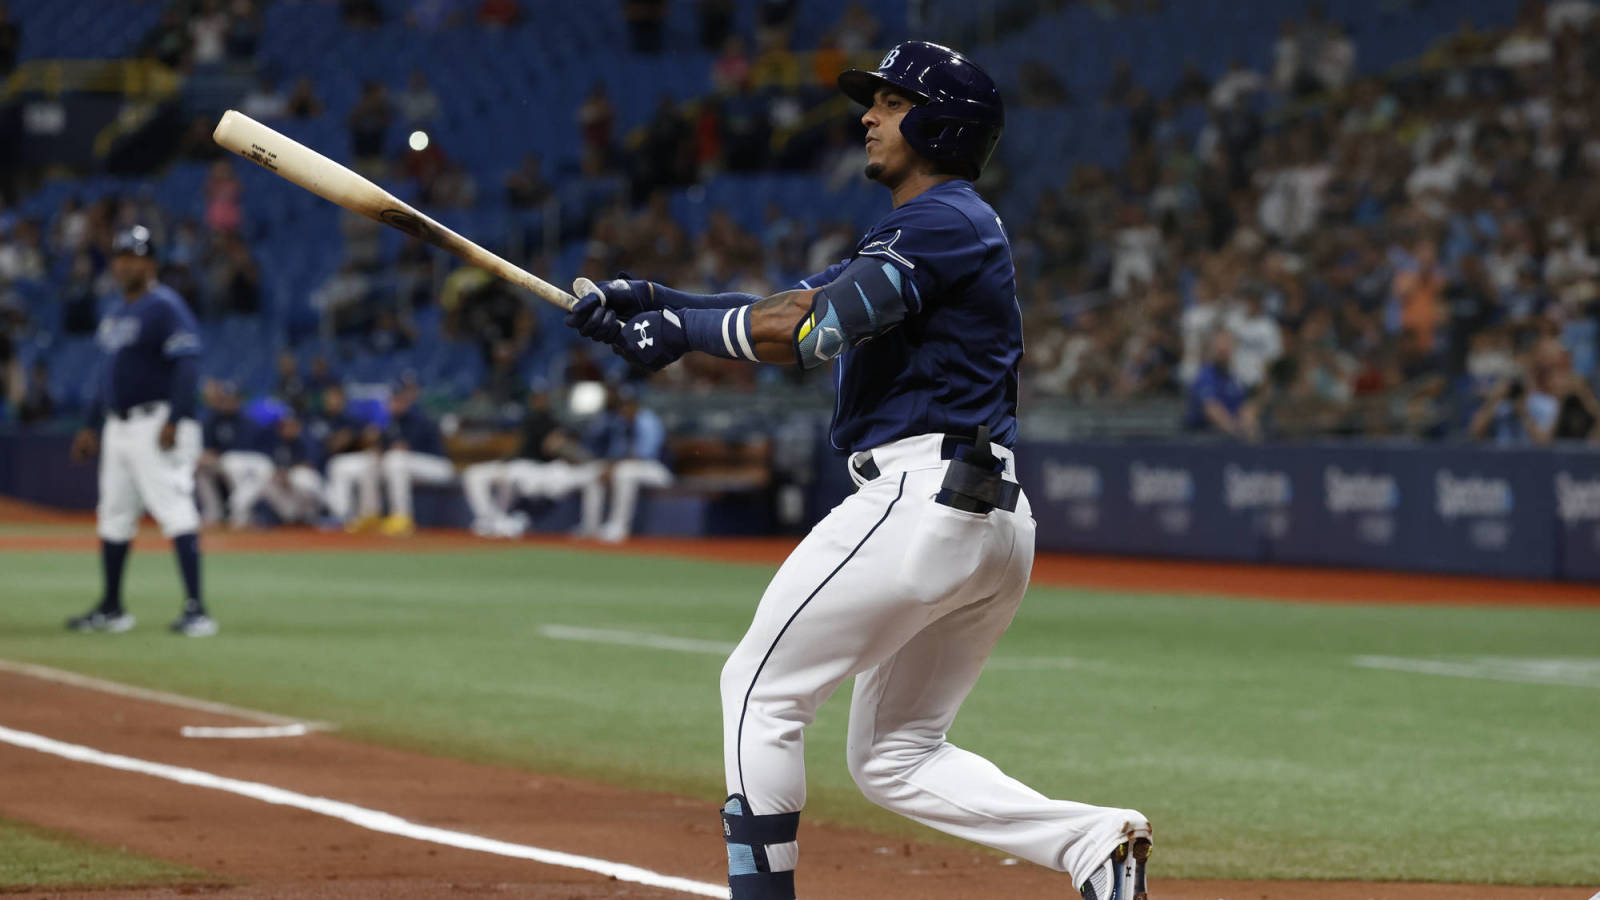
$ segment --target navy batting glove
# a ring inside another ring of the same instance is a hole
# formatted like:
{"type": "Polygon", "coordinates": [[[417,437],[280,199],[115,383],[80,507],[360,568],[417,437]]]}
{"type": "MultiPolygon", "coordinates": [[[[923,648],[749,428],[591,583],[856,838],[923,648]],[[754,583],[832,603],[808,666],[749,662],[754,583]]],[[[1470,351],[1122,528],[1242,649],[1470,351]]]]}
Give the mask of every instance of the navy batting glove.
{"type": "Polygon", "coordinates": [[[622,326],[620,338],[612,345],[616,353],[635,365],[653,372],[661,370],[677,360],[691,349],[679,314],[671,310],[646,311],[631,318],[622,326]]]}
{"type": "Polygon", "coordinates": [[[615,343],[621,332],[621,323],[616,313],[607,306],[603,294],[597,291],[585,294],[568,313],[566,320],[567,325],[577,330],[579,334],[599,342],[610,344],[615,343]]]}

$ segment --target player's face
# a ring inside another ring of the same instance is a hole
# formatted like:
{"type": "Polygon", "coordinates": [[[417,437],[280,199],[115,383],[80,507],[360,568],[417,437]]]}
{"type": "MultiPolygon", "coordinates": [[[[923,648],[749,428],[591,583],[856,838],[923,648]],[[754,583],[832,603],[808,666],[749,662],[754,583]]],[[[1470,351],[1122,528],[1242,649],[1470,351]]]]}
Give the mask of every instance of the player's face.
{"type": "Polygon", "coordinates": [[[865,147],[868,161],[864,172],[867,178],[888,185],[896,184],[910,173],[916,161],[916,154],[905,141],[900,129],[901,121],[913,105],[911,100],[899,92],[884,87],[876,92],[873,106],[864,113],[861,122],[867,130],[865,147]]]}
{"type": "Polygon", "coordinates": [[[128,253],[120,253],[113,257],[112,266],[113,277],[124,294],[131,298],[142,292],[154,278],[154,263],[151,259],[128,253]]]}

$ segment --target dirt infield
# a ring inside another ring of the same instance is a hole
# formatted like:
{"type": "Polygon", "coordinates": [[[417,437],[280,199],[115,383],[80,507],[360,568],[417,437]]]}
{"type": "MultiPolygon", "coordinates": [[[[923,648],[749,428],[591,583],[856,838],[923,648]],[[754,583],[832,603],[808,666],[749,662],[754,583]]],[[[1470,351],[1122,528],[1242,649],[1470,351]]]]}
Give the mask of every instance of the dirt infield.
{"type": "MultiPolygon", "coordinates": [[[[667,875],[714,883],[723,881],[724,865],[715,803],[435,758],[358,743],[327,733],[269,740],[199,740],[180,736],[182,726],[238,726],[257,722],[102,693],[15,674],[0,673],[0,725],[75,745],[349,803],[425,825],[643,867],[667,875]]],[[[690,894],[618,881],[593,873],[432,844],[362,828],[324,815],[137,772],[120,771],[4,743],[0,745],[0,815],[80,835],[88,840],[192,866],[217,876],[216,883],[136,890],[19,892],[21,896],[107,898],[200,895],[230,898],[410,898],[472,893],[567,900],[686,897],[690,894]]],[[[802,892],[806,897],[871,900],[1064,897],[1073,894],[1064,877],[1029,864],[1010,865],[984,852],[886,839],[862,831],[803,825],[802,892]]],[[[1160,880],[1158,850],[1154,887],[1159,900],[1331,900],[1339,898],[1414,900],[1583,900],[1589,893],[1580,889],[1477,887],[1459,885],[1188,881],[1160,880]]]]}

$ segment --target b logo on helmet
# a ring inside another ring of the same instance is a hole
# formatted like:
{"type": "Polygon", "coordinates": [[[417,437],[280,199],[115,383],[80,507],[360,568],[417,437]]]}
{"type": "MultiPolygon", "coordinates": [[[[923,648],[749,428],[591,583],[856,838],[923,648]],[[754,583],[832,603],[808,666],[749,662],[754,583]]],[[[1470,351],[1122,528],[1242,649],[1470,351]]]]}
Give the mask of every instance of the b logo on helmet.
{"type": "Polygon", "coordinates": [[[879,65],[879,70],[883,70],[890,69],[894,64],[901,49],[897,47],[888,52],[879,65]]]}

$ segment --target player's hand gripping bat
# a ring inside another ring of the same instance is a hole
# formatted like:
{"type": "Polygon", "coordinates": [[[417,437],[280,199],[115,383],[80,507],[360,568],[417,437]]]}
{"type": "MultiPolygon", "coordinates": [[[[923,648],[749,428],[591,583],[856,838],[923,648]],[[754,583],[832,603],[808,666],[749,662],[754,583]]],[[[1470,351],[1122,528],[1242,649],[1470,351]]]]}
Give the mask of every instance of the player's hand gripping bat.
{"type": "Polygon", "coordinates": [[[334,203],[395,228],[449,252],[564,309],[571,310],[576,298],[442,225],[361,175],[233,109],[225,112],[213,133],[215,143],[334,203]]]}

